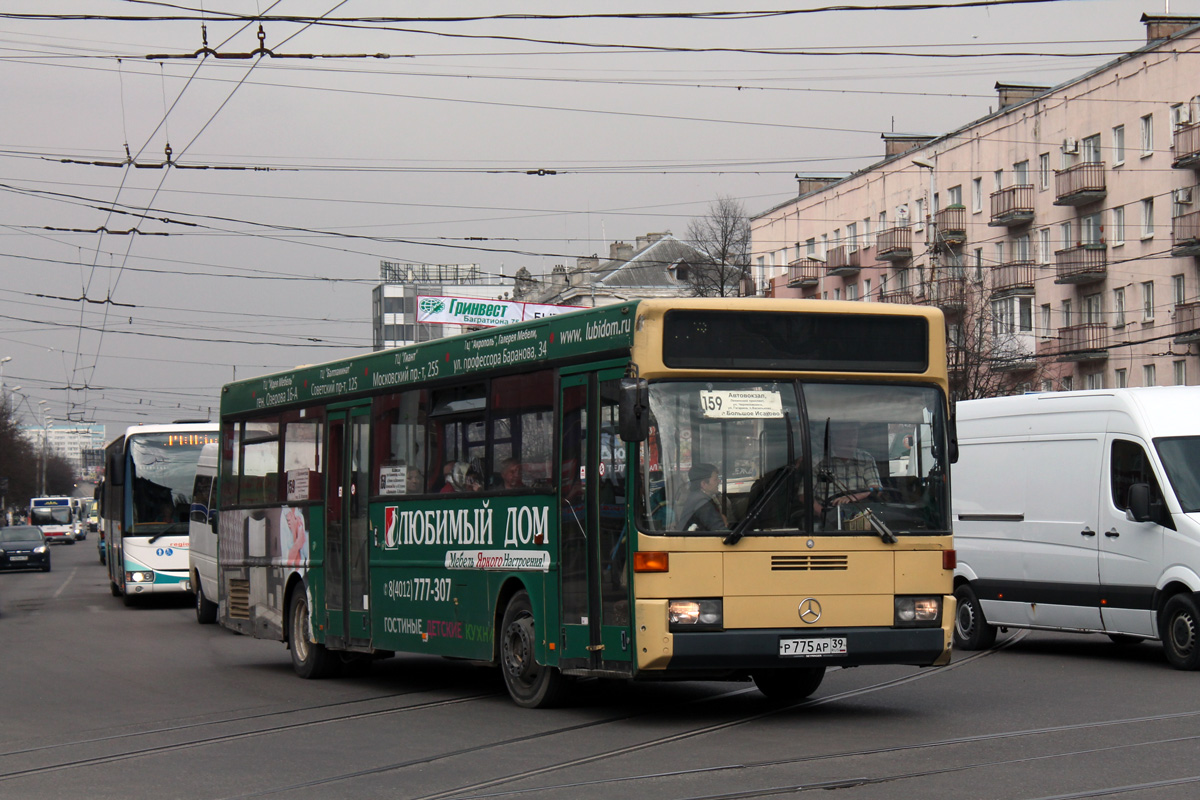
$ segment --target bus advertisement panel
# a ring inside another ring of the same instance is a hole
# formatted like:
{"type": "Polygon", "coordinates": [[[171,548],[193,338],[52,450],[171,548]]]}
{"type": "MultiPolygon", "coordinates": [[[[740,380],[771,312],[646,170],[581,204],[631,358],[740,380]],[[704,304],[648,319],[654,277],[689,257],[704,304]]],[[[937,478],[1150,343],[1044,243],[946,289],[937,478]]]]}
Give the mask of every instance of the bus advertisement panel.
{"type": "Polygon", "coordinates": [[[574,677],[753,680],[765,694],[786,701],[815,692],[827,667],[878,664],[938,665],[948,662],[954,609],[948,483],[952,444],[948,415],[944,321],[938,309],[873,304],[726,298],[721,300],[646,300],[573,313],[229,384],[223,391],[218,487],[220,623],[239,632],[288,642],[296,671],[307,678],[332,674],[348,661],[398,652],[427,653],[494,663],[518,705],[537,708],[559,702],[574,677]]]}
{"type": "Polygon", "coordinates": [[[132,427],[106,447],[106,474],[102,499],[104,550],[102,559],[108,567],[112,593],[130,604],[137,596],[155,593],[186,592],[191,590],[189,578],[189,525],[193,486],[199,455],[204,445],[218,441],[218,425],[214,423],[181,423],[166,425],[132,427]]]}

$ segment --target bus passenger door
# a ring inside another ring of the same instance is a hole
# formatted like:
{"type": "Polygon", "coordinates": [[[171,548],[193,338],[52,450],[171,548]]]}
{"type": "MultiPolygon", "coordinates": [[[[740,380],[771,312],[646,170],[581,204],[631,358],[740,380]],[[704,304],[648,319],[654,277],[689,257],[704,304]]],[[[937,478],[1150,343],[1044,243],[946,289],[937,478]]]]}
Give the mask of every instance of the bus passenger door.
{"type": "Polygon", "coordinates": [[[617,435],[617,386],[623,370],[562,377],[560,404],[562,419],[559,480],[561,605],[563,636],[560,666],[565,669],[580,668],[628,674],[632,667],[632,645],[628,580],[625,576],[629,543],[625,523],[626,497],[625,493],[624,444],[617,435]]]}
{"type": "Polygon", "coordinates": [[[327,617],[326,645],[336,648],[357,649],[369,647],[371,638],[369,618],[369,522],[368,518],[369,480],[369,407],[361,407],[328,414],[326,531],[325,540],[325,593],[327,617]]]}

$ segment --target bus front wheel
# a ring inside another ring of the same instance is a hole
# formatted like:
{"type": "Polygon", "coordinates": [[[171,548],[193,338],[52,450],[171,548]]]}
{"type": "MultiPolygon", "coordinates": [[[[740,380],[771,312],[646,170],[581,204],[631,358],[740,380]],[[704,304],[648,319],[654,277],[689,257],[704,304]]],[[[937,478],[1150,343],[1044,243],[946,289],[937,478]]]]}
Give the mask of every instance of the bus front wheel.
{"type": "Polygon", "coordinates": [[[825,672],[825,667],[812,667],[769,670],[753,673],[753,680],[758,690],[771,701],[780,702],[797,702],[805,699],[812,695],[822,683],[825,672]]]}
{"type": "Polygon", "coordinates": [[[291,656],[294,669],[299,676],[306,679],[318,679],[332,676],[336,671],[339,663],[324,645],[315,641],[312,634],[308,600],[305,588],[301,584],[292,591],[288,604],[289,641],[291,656]]]}
{"type": "Polygon", "coordinates": [[[566,679],[556,668],[537,664],[535,657],[536,634],[531,602],[527,592],[521,591],[512,597],[505,611],[500,631],[500,664],[506,686],[511,697],[517,705],[527,708],[541,708],[553,706],[560,701],[564,692],[566,679]]]}

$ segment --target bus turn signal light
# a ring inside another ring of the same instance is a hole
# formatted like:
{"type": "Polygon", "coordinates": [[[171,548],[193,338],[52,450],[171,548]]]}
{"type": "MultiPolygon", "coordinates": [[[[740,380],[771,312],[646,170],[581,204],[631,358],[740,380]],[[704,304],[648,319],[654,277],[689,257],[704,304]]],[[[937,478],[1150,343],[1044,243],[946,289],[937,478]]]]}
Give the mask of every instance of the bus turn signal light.
{"type": "Polygon", "coordinates": [[[636,552],[634,555],[634,570],[636,573],[653,572],[669,572],[669,560],[668,553],[664,552],[636,552]]]}

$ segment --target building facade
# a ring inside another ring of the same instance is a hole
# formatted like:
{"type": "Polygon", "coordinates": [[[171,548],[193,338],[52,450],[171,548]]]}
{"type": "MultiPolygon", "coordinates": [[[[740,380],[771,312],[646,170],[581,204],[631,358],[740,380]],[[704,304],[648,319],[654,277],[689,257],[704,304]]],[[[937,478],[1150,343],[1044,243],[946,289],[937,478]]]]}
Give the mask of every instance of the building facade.
{"type": "Polygon", "coordinates": [[[93,424],[62,422],[49,424],[46,428],[38,426],[21,426],[22,433],[40,453],[44,435],[47,454],[64,458],[71,465],[77,475],[83,476],[93,464],[95,451],[102,451],[105,445],[105,426],[101,424],[93,424]]]}
{"type": "Polygon", "coordinates": [[[801,179],[800,196],[752,218],[752,261],[769,294],[831,299],[934,304],[947,313],[951,359],[960,397],[1028,390],[1055,390],[1200,383],[1200,276],[1197,257],[1200,253],[1200,85],[1192,56],[1200,50],[1200,18],[1143,16],[1148,42],[1143,48],[1056,87],[998,84],[998,111],[945,135],[886,135],[884,160],[847,177],[801,179]]]}
{"type": "Polygon", "coordinates": [[[448,265],[414,264],[381,261],[381,283],[374,287],[372,295],[373,350],[379,350],[432,340],[465,332],[462,325],[417,322],[417,296],[445,296],[478,299],[496,299],[507,290],[510,278],[484,273],[476,264],[456,264],[448,265]]]}

